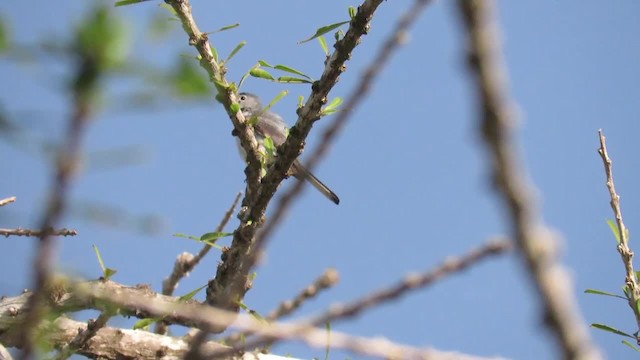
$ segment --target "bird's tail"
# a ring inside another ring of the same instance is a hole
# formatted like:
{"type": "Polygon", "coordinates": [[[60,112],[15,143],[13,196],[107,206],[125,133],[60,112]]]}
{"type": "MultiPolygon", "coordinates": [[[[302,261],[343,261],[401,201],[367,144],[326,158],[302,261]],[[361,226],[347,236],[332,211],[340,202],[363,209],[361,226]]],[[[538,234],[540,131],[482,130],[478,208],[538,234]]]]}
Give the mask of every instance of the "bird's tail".
{"type": "Polygon", "coordinates": [[[298,177],[307,181],[311,184],[326,197],[334,203],[338,205],[340,201],[339,197],[327,186],[299,163],[296,167],[301,176],[298,177]]]}

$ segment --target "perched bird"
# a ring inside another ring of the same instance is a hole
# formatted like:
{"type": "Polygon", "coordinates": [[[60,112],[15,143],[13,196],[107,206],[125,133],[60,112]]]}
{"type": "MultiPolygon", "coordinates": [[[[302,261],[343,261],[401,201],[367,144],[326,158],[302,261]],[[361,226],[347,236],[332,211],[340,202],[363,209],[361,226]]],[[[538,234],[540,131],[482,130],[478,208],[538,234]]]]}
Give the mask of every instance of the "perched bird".
{"type": "MultiPolygon", "coordinates": [[[[254,127],[254,132],[261,151],[264,152],[264,141],[265,137],[270,137],[275,146],[280,146],[285,142],[287,135],[287,127],[282,117],[275,113],[268,110],[264,111],[259,99],[256,95],[248,93],[239,93],[239,103],[244,117],[248,120],[254,115],[258,116],[258,120],[254,127]]],[[[289,173],[300,180],[305,180],[310,183],[327,198],[336,204],[340,201],[337,195],[310,172],[296,159],[293,163],[289,173]]],[[[241,149],[242,156],[246,157],[245,151],[241,149]]]]}

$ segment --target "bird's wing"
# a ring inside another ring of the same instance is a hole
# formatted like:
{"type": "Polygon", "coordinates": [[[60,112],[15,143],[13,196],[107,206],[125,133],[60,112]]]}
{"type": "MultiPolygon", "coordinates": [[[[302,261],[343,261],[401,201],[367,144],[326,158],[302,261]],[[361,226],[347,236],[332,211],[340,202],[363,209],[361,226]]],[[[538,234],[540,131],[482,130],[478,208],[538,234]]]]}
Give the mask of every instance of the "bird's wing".
{"type": "Polygon", "coordinates": [[[268,111],[260,115],[260,121],[257,123],[255,128],[257,132],[266,137],[266,136],[270,136],[276,146],[279,146],[285,142],[286,138],[286,124],[282,118],[278,114],[268,111]]]}

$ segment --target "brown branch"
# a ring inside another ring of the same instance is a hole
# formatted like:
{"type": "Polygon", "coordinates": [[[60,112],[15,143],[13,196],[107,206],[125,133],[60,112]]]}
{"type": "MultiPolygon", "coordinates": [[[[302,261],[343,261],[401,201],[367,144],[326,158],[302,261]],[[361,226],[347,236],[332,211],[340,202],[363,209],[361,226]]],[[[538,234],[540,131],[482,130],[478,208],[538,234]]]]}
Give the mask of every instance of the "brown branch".
{"type": "MultiPolygon", "coordinates": [[[[345,36],[334,44],[335,51],[327,61],[322,77],[312,87],[312,92],[306,104],[298,110],[299,117],[295,125],[290,129],[288,138],[278,150],[278,157],[262,180],[259,194],[247,194],[243,203],[247,208],[241,223],[234,233],[234,238],[230,249],[224,253],[215,278],[209,284],[207,291],[207,302],[214,306],[234,311],[238,311],[238,304],[251,286],[248,274],[257,261],[262,246],[253,240],[258,228],[263,224],[265,211],[278,186],[302,149],[304,142],[313,125],[320,117],[321,106],[325,103],[329,92],[345,69],[344,65],[361,38],[369,29],[369,22],[382,0],[365,0],[358,8],[358,12],[351,21],[345,36]]],[[[211,329],[211,332],[221,332],[226,327],[211,329]]]]}
{"type": "MultiPolygon", "coordinates": [[[[329,288],[336,284],[338,282],[339,278],[338,272],[334,269],[327,269],[321,276],[314,280],[314,282],[303,289],[292,299],[281,302],[278,307],[269,313],[264,319],[268,322],[273,322],[285,316],[289,315],[299,308],[304,302],[315,297],[319,292],[329,288]]],[[[221,341],[226,344],[237,344],[244,339],[253,334],[252,332],[241,332],[230,335],[221,341]]]]}
{"type": "MultiPolygon", "coordinates": [[[[392,55],[405,41],[408,30],[431,1],[427,0],[416,0],[413,5],[400,17],[393,30],[379,50],[375,58],[362,74],[359,82],[350,94],[339,112],[323,133],[318,147],[313,151],[305,165],[311,172],[329,150],[334,138],[340,133],[354,111],[366,97],[376,77],[381,74],[392,55]]],[[[263,247],[272,232],[284,217],[289,207],[307,183],[299,180],[279,200],[275,210],[269,221],[259,233],[257,243],[263,247]]]]}
{"type": "MultiPolygon", "coordinates": [[[[327,323],[352,317],[376,306],[398,298],[410,291],[426,287],[445,277],[464,270],[491,256],[500,254],[511,248],[511,244],[505,240],[493,240],[474,250],[458,258],[450,258],[436,268],[417,275],[410,275],[398,283],[387,288],[381,289],[345,305],[334,305],[326,312],[307,321],[301,322],[309,327],[319,326],[327,323]]],[[[277,339],[263,336],[246,341],[243,346],[249,349],[268,344],[277,339]]]]}
{"type": "Polygon", "coordinates": [[[74,236],[78,234],[77,230],[62,228],[64,229],[53,229],[51,228],[45,231],[41,230],[35,230],[20,228],[12,229],[8,229],[0,228],[0,236],[6,236],[4,237],[15,236],[40,237],[47,236],[74,236]]]}
{"type": "Polygon", "coordinates": [[[513,137],[511,132],[515,121],[512,104],[506,86],[506,75],[501,62],[501,56],[496,25],[494,21],[494,2],[487,0],[458,0],[458,8],[467,33],[468,63],[479,98],[482,138],[491,158],[491,175],[506,209],[512,227],[512,231],[522,263],[526,266],[543,306],[545,323],[558,342],[564,359],[594,359],[601,358],[599,352],[591,341],[586,327],[580,315],[578,305],[573,296],[573,288],[568,274],[557,259],[557,243],[550,230],[539,220],[531,193],[531,188],[520,169],[513,137]]]}
{"type": "MultiPolygon", "coordinates": [[[[77,327],[77,335],[64,346],[62,348],[59,353],[55,358],[57,360],[63,360],[67,359],[74,354],[79,353],[79,350],[85,348],[90,340],[97,335],[98,331],[106,327],[108,320],[113,316],[111,312],[107,311],[103,311],[96,320],[92,319],[87,322],[86,326],[83,324],[84,329],[77,327]]],[[[141,344],[136,343],[137,347],[141,344]]]]}
{"type": "MultiPolygon", "coordinates": [[[[88,53],[87,49],[79,50],[77,55],[80,61],[77,71],[74,75],[72,91],[73,109],[67,124],[66,138],[58,156],[46,207],[40,223],[39,229],[52,229],[64,212],[71,180],[76,171],[81,150],[81,141],[93,107],[92,96],[97,90],[98,83],[103,71],[98,63],[100,59],[88,53]]],[[[30,359],[32,351],[32,342],[42,315],[40,309],[46,297],[45,291],[50,280],[51,269],[55,258],[54,254],[55,244],[51,232],[45,232],[41,237],[33,262],[34,274],[33,295],[29,300],[28,310],[21,328],[21,336],[24,342],[24,346],[21,359],[30,359]]]]}
{"type": "Polygon", "coordinates": [[[11,203],[16,201],[16,197],[14,196],[12,197],[10,197],[3,199],[0,200],[0,207],[11,203]]]}
{"type": "Polygon", "coordinates": [[[620,196],[617,194],[614,183],[612,169],[612,162],[607,151],[605,137],[601,129],[598,131],[600,144],[598,151],[602,159],[606,176],[606,183],[610,197],[610,205],[615,216],[619,237],[619,242],[617,248],[625,269],[625,284],[628,303],[632,310],[636,318],[638,329],[640,329],[640,311],[636,305],[640,303],[640,290],[633,264],[633,252],[628,245],[628,230],[623,222],[622,211],[620,205],[620,196]]]}
{"type": "MultiPolygon", "coordinates": [[[[175,262],[173,270],[169,277],[165,278],[162,284],[162,291],[163,295],[172,295],[179,281],[192,271],[195,267],[211,249],[211,245],[203,245],[203,247],[196,256],[194,256],[186,252],[179,255],[175,262]]],[[[231,206],[224,215],[216,229],[215,232],[221,232],[229,221],[234,212],[242,193],[240,191],[236,196],[231,206]]],[[[158,322],[155,332],[159,334],[165,334],[167,330],[166,322],[158,322]]]]}

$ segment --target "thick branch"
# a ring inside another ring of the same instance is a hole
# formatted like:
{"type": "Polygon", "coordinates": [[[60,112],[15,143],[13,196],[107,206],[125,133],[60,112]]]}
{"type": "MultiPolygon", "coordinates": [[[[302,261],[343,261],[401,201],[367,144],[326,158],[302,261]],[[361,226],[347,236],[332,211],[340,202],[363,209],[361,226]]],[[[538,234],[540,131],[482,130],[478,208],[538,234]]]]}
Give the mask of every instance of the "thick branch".
{"type": "Polygon", "coordinates": [[[516,242],[522,262],[526,267],[544,308],[544,321],[561,347],[563,359],[598,359],[600,355],[590,339],[588,332],[578,311],[578,305],[573,296],[573,290],[568,273],[557,260],[557,241],[552,235],[551,230],[545,227],[539,220],[531,193],[531,189],[519,167],[512,131],[514,120],[511,101],[506,87],[506,75],[502,65],[496,26],[494,22],[494,2],[487,0],[458,0],[458,6],[467,32],[468,42],[468,61],[478,95],[480,107],[480,117],[483,140],[491,158],[491,175],[511,222],[513,237],[516,242]]]}

